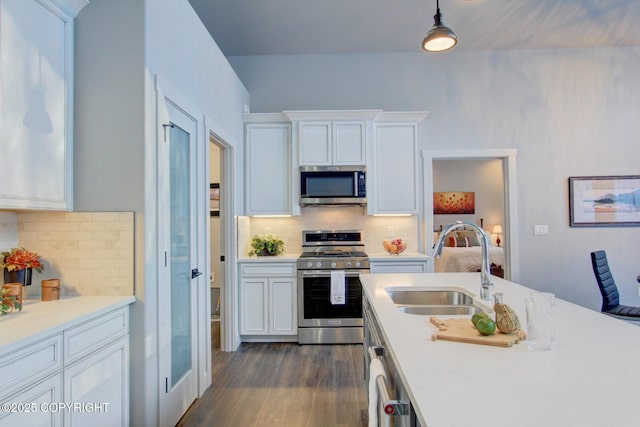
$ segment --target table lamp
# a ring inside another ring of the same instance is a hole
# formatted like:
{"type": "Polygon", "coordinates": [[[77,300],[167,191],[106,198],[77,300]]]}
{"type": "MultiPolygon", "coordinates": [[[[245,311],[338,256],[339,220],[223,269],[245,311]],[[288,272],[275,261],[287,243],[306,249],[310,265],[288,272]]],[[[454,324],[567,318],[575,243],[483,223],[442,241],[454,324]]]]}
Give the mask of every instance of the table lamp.
{"type": "Polygon", "coordinates": [[[499,224],[493,226],[493,230],[492,230],[494,234],[497,234],[496,243],[497,246],[500,247],[501,240],[500,239],[500,234],[504,233],[503,232],[502,226],[499,224]]]}

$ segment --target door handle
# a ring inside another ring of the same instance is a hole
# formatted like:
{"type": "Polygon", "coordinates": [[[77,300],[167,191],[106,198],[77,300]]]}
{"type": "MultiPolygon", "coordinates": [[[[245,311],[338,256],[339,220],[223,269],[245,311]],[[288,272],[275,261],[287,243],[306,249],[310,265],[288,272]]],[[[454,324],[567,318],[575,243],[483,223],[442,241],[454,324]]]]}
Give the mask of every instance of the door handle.
{"type": "Polygon", "coordinates": [[[192,279],[197,277],[203,274],[203,272],[201,272],[196,268],[191,270],[191,277],[192,279]]]}

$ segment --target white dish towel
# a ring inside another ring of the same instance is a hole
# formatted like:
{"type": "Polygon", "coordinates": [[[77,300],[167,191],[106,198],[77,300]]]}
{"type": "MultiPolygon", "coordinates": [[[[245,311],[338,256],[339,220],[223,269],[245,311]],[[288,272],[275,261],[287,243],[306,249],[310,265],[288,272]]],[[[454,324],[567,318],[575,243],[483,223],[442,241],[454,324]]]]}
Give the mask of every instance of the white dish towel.
{"type": "Polygon", "coordinates": [[[388,426],[388,416],[384,416],[380,423],[378,423],[378,394],[376,382],[377,377],[381,375],[386,379],[385,369],[379,359],[375,358],[371,360],[369,368],[369,406],[368,411],[369,427],[375,427],[388,426]]]}
{"type": "Polygon", "coordinates": [[[331,289],[330,296],[330,300],[331,304],[336,305],[345,305],[345,271],[339,270],[332,270],[331,273],[331,281],[330,285],[331,289]]]}

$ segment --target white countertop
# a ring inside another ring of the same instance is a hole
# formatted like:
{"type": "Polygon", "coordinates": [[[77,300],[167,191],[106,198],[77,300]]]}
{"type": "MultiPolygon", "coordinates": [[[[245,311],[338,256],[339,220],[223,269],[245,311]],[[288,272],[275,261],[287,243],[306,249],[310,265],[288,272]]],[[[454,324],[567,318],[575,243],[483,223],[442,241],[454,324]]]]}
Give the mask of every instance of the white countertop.
{"type": "Polygon", "coordinates": [[[28,345],[40,339],[62,331],[67,328],[99,315],[132,303],[136,300],[133,296],[124,297],[120,296],[88,296],[84,297],[71,297],[53,301],[44,302],[36,300],[28,300],[23,303],[23,308],[21,312],[15,311],[0,317],[0,356],[13,351],[18,348],[28,345]]]}
{"type": "MultiPolygon", "coordinates": [[[[480,280],[479,273],[422,273],[418,274],[361,274],[361,281],[385,336],[422,425],[429,427],[508,427],[639,426],[640,420],[636,409],[640,395],[640,327],[604,315],[556,298],[555,324],[556,340],[551,351],[529,351],[525,341],[508,348],[444,341],[431,341],[431,335],[437,329],[429,323],[429,317],[401,313],[395,306],[384,289],[390,286],[457,286],[478,295],[480,280]]],[[[506,302],[514,309],[521,319],[522,326],[526,331],[525,300],[532,290],[493,276],[497,292],[504,292],[506,302]]]]}

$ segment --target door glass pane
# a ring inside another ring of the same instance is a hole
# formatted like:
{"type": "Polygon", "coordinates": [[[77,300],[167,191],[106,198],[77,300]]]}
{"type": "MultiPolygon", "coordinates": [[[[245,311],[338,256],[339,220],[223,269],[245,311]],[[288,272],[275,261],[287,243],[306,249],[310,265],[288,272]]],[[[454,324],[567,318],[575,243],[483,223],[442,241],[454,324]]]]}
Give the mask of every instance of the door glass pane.
{"type": "Polygon", "coordinates": [[[171,382],[173,387],[191,369],[191,312],[190,283],[191,279],[190,262],[190,172],[189,156],[190,134],[175,125],[170,129],[170,240],[171,302],[170,306],[171,314],[171,382]]]}

